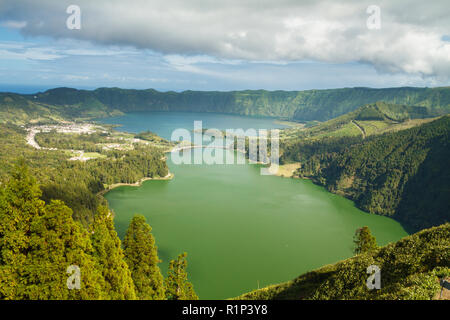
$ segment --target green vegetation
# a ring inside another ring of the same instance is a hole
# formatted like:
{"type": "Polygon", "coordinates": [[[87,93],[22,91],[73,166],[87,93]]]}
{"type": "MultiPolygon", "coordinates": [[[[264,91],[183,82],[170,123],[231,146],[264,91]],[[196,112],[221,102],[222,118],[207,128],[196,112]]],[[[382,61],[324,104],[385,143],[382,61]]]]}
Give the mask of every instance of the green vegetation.
{"type": "Polygon", "coordinates": [[[87,152],[82,155],[86,158],[90,159],[94,159],[103,158],[103,159],[107,157],[106,155],[95,152],[87,152]]]}
{"type": "Polygon", "coordinates": [[[334,137],[311,141],[300,139],[287,142],[282,146],[283,152],[281,163],[300,162],[302,166],[295,172],[295,176],[309,178],[320,184],[326,186],[328,190],[348,197],[354,200],[358,207],[368,212],[391,216],[401,222],[409,231],[415,231],[449,221],[450,209],[448,199],[450,195],[450,171],[447,163],[450,156],[449,140],[450,116],[445,116],[437,120],[405,130],[371,136],[365,139],[358,137],[334,137]]]}
{"type": "Polygon", "coordinates": [[[289,138],[318,139],[325,137],[333,137],[360,136],[364,138],[368,136],[401,129],[406,129],[429,121],[437,114],[424,107],[418,107],[390,104],[382,102],[375,103],[366,105],[344,115],[309,128],[295,129],[288,129],[283,131],[283,138],[289,138]]]}
{"type": "Polygon", "coordinates": [[[26,131],[17,125],[0,125],[0,147],[3,151],[0,155],[0,181],[5,180],[9,172],[19,158],[26,158],[32,174],[36,177],[42,190],[42,200],[49,202],[53,200],[61,200],[73,210],[75,219],[86,225],[92,222],[99,206],[106,204],[104,199],[97,196],[98,193],[107,190],[109,186],[118,183],[133,183],[145,177],[165,177],[168,173],[168,169],[164,159],[164,155],[160,148],[153,147],[142,143],[135,143],[133,149],[128,150],[114,149],[100,149],[101,154],[85,154],[85,156],[93,156],[97,158],[86,161],[68,161],[69,156],[63,148],[75,149],[81,146],[85,147],[89,150],[98,148],[96,143],[108,144],[110,135],[103,137],[103,134],[81,135],[51,132],[47,134],[41,134],[42,142],[48,137],[47,147],[60,148],[62,150],[37,150],[26,144],[26,131]],[[88,141],[82,141],[85,137],[88,141]]]}
{"type": "Polygon", "coordinates": [[[6,123],[19,125],[23,125],[30,123],[50,122],[51,123],[61,121],[63,118],[57,109],[57,107],[51,106],[46,106],[46,105],[34,102],[30,97],[25,97],[17,94],[9,93],[0,93],[0,123],[6,123]]]}
{"type": "Polygon", "coordinates": [[[96,269],[100,271],[103,279],[102,283],[102,290],[108,294],[108,299],[117,300],[129,300],[136,299],[134,284],[127,264],[124,259],[124,254],[121,246],[121,242],[116,233],[113,222],[112,215],[106,207],[99,207],[98,212],[91,227],[92,231],[91,240],[94,250],[94,256],[96,263],[96,269]]]}
{"type": "Polygon", "coordinates": [[[366,226],[363,227],[358,229],[357,229],[355,233],[354,240],[355,247],[354,251],[355,255],[363,253],[370,252],[377,249],[377,245],[375,237],[372,235],[370,229],[366,226]]]}
{"type": "Polygon", "coordinates": [[[40,102],[37,95],[23,95],[11,93],[0,93],[0,123],[6,123],[20,125],[25,125],[31,123],[39,124],[40,123],[57,123],[69,119],[84,119],[106,117],[110,116],[121,115],[122,112],[115,110],[111,110],[107,107],[100,104],[93,99],[89,99],[86,103],[81,103],[58,105],[54,105],[40,102]]]}
{"type": "Polygon", "coordinates": [[[136,288],[137,297],[141,300],[161,300],[165,298],[165,293],[163,283],[163,277],[158,266],[161,261],[158,257],[154,238],[151,232],[151,227],[147,224],[144,216],[140,215],[136,215],[132,219],[124,239],[124,245],[125,259],[132,273],[132,277],[136,288]]]}
{"type": "Polygon", "coordinates": [[[160,261],[157,256],[153,238],[150,232],[151,228],[138,216],[130,227],[126,243],[126,259],[114,227],[112,215],[108,208],[100,206],[92,224],[87,229],[72,218],[72,210],[59,200],[46,203],[40,199],[41,191],[35,179],[23,162],[13,169],[7,181],[0,186],[0,299],[45,299],[136,299],[136,292],[139,299],[149,299],[148,292],[162,299],[165,291],[172,292],[173,284],[181,285],[183,289],[175,291],[180,295],[170,295],[171,299],[196,298],[195,293],[187,280],[185,254],[180,256],[172,265],[177,267],[171,270],[167,282],[171,286],[166,288],[159,272],[158,282],[142,278],[158,269],[157,265],[160,261]],[[68,273],[71,268],[79,270],[78,287],[70,288],[68,284],[72,283],[68,273]],[[133,262],[131,270],[126,262],[133,262]]]}
{"type": "MultiPolygon", "coordinates": [[[[402,87],[400,88],[374,89],[368,88],[350,88],[323,90],[291,91],[277,91],[253,90],[222,92],[213,91],[203,92],[199,91],[169,92],[160,92],[152,89],[144,90],[131,90],[115,88],[101,88],[91,91],[68,88],[58,88],[31,95],[20,95],[8,93],[0,94],[0,115],[3,123],[23,124],[30,121],[39,121],[44,122],[53,121],[58,118],[71,119],[90,119],[111,116],[134,111],[169,111],[214,112],[256,116],[275,117],[290,120],[309,121],[316,120],[323,121],[331,119],[352,111],[361,106],[381,101],[388,103],[425,107],[427,113],[431,113],[436,116],[448,113],[450,109],[450,87],[432,88],[424,88],[402,87]]],[[[418,109],[419,114],[424,110],[418,109]]],[[[413,109],[406,112],[411,113],[413,109]]]]}
{"type": "Polygon", "coordinates": [[[135,134],[135,138],[151,142],[160,143],[168,142],[166,140],[160,137],[156,134],[150,131],[144,131],[146,132],[142,132],[136,135],[135,134]]]}
{"type": "Polygon", "coordinates": [[[306,273],[291,281],[271,286],[250,292],[236,298],[239,299],[253,299],[257,300],[308,299],[318,300],[339,299],[374,299],[387,300],[410,299],[422,299],[429,300],[435,298],[440,290],[439,279],[450,276],[450,253],[449,249],[450,241],[450,223],[441,226],[427,229],[381,248],[362,253],[349,259],[306,273]],[[369,290],[365,284],[368,277],[367,269],[371,264],[380,267],[381,277],[381,290],[369,290]]]}
{"type": "Polygon", "coordinates": [[[184,254],[180,254],[176,260],[171,260],[169,266],[168,276],[165,282],[166,290],[166,296],[168,300],[198,300],[198,298],[194,291],[192,284],[188,280],[188,276],[186,271],[187,265],[187,259],[186,261],[187,253],[182,253],[184,254]]]}
{"type": "Polygon", "coordinates": [[[11,179],[7,185],[2,187],[0,193],[0,299],[97,299],[103,297],[105,293],[101,291],[101,276],[94,266],[93,248],[90,243],[88,232],[72,220],[72,211],[60,201],[53,201],[48,205],[39,199],[41,193],[34,179],[29,175],[26,167],[22,165],[12,173],[11,179]],[[83,284],[81,290],[68,290],[66,286],[67,273],[65,269],[71,265],[76,265],[83,270],[83,284]]]}
{"type": "MultiPolygon", "coordinates": [[[[105,143],[106,139],[109,135],[106,133],[97,133],[97,132],[89,134],[63,133],[59,133],[54,130],[51,132],[42,132],[36,134],[35,139],[39,146],[46,148],[68,149],[71,150],[83,150],[86,152],[102,152],[102,147],[101,143],[105,143]]],[[[111,143],[118,142],[118,140],[107,140],[111,143]]]]}
{"type": "Polygon", "coordinates": [[[43,149],[37,150],[26,144],[26,132],[24,125],[113,116],[132,111],[182,111],[217,112],[256,116],[267,116],[307,122],[304,127],[287,130],[282,135],[282,164],[300,163],[293,176],[312,179],[331,191],[351,198],[362,210],[395,218],[411,231],[447,223],[439,227],[426,230],[379,249],[375,239],[366,226],[355,233],[355,257],[305,274],[290,282],[248,293],[239,298],[277,299],[432,299],[439,288],[438,277],[449,276],[449,222],[450,170],[447,165],[450,154],[449,141],[450,116],[434,118],[450,112],[450,87],[439,88],[399,88],[383,89],[353,88],[288,92],[284,91],[184,92],[159,92],[155,90],[127,90],[115,88],[102,88],[92,91],[60,88],[33,95],[0,93],[0,253],[0,299],[198,299],[188,278],[185,252],[170,262],[167,280],[161,275],[156,245],[150,227],[140,215],[132,220],[122,247],[114,227],[112,214],[100,194],[117,183],[133,183],[144,178],[162,177],[168,174],[163,152],[171,144],[153,133],[121,134],[108,130],[86,134],[59,133],[55,131],[36,134],[36,141],[43,149]],[[365,286],[366,268],[373,263],[381,267],[383,286],[381,290],[369,291],[365,286]],[[81,290],[71,290],[66,287],[67,267],[75,265],[82,269],[83,280],[81,290]]]}

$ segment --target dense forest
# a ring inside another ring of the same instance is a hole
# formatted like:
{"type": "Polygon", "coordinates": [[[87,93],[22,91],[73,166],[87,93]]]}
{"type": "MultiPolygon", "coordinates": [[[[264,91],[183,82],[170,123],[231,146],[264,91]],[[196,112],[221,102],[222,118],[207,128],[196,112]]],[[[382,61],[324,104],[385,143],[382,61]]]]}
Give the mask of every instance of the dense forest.
{"type": "Polygon", "coordinates": [[[313,140],[297,139],[291,140],[282,146],[281,163],[300,162],[301,166],[294,175],[305,178],[311,178],[316,182],[325,186],[331,191],[348,197],[354,200],[358,207],[368,212],[390,216],[401,222],[410,231],[414,231],[448,222],[450,218],[450,205],[448,200],[450,196],[450,171],[448,164],[450,153],[449,143],[450,117],[445,116],[437,120],[408,129],[371,136],[364,139],[360,137],[329,137],[313,140]]]}
{"type": "MultiPolygon", "coordinates": [[[[60,134],[55,131],[51,132],[41,132],[36,134],[35,139],[39,146],[46,148],[68,149],[79,150],[83,150],[86,152],[102,152],[102,143],[104,143],[105,139],[109,135],[106,133],[100,133],[96,132],[87,134],[60,134]]],[[[119,141],[115,140],[109,139],[109,142],[114,143],[119,141]]]]}
{"type": "Polygon", "coordinates": [[[113,215],[100,193],[116,183],[133,183],[145,177],[164,177],[169,173],[163,153],[168,142],[147,132],[135,135],[146,139],[136,142],[136,136],[101,130],[86,134],[59,133],[55,131],[37,133],[36,139],[43,149],[37,150],[26,143],[26,128],[11,124],[0,124],[0,146],[2,150],[0,157],[0,299],[132,299],[153,300],[174,299],[198,299],[191,284],[188,280],[186,253],[181,254],[170,262],[167,278],[160,273],[156,242],[151,233],[151,229],[143,216],[137,215],[131,221],[122,244],[114,228],[113,215]],[[76,149],[100,153],[101,157],[85,161],[69,161],[70,151],[76,149]],[[78,267],[82,275],[80,288],[71,289],[65,284],[71,272],[75,272],[78,267]]]}
{"type": "Polygon", "coordinates": [[[43,121],[50,121],[60,118],[96,118],[117,115],[123,112],[142,111],[177,111],[200,112],[215,112],[245,115],[274,117],[302,121],[317,120],[322,121],[331,119],[354,110],[363,105],[380,101],[390,103],[425,107],[431,114],[438,115],[448,113],[450,109],[450,87],[434,88],[424,88],[402,87],[400,88],[374,89],[370,88],[351,88],[320,90],[294,91],[276,91],[254,90],[222,92],[214,91],[208,91],[160,92],[152,89],[144,90],[137,90],[114,88],[100,88],[92,91],[67,88],[58,88],[30,95],[21,95],[9,93],[0,93],[0,119],[4,122],[9,122],[21,124],[28,120],[43,121]]]}
{"type": "MultiPolygon", "coordinates": [[[[133,150],[110,150],[102,151],[103,157],[86,161],[67,161],[69,155],[63,150],[42,150],[38,152],[27,144],[25,139],[26,133],[24,129],[14,125],[0,125],[0,147],[2,151],[0,155],[0,181],[6,180],[9,172],[14,166],[18,159],[26,159],[32,173],[40,184],[42,191],[42,199],[46,201],[55,200],[62,200],[73,210],[75,219],[86,225],[90,223],[99,205],[105,204],[105,200],[97,194],[115,183],[134,183],[145,177],[165,177],[168,173],[168,169],[164,159],[164,154],[160,149],[149,146],[143,146],[136,144],[133,150]]],[[[95,149],[100,148],[95,144],[100,138],[97,134],[87,135],[64,135],[51,132],[47,134],[43,133],[39,140],[50,147],[67,148],[87,147],[89,149],[95,149]],[[90,137],[85,140],[79,140],[86,136],[90,137]]]]}
{"type": "Polygon", "coordinates": [[[380,248],[373,247],[359,252],[353,257],[306,273],[288,282],[270,286],[244,294],[236,299],[263,300],[304,299],[309,300],[353,299],[362,300],[397,300],[401,299],[412,300],[418,299],[427,300],[439,298],[440,285],[439,280],[450,276],[450,253],[449,249],[450,229],[450,223],[427,229],[380,248]],[[372,265],[379,267],[381,284],[379,290],[369,290],[366,284],[368,277],[367,268],[372,265]]]}
{"type": "Polygon", "coordinates": [[[127,90],[115,88],[102,88],[92,91],[60,88],[33,95],[0,93],[0,241],[0,299],[198,299],[188,278],[186,254],[181,254],[170,262],[167,277],[161,275],[155,239],[144,217],[138,215],[133,218],[122,244],[114,229],[113,218],[101,193],[118,183],[133,183],[143,178],[165,177],[168,173],[164,151],[171,144],[149,131],[127,137],[130,147],[110,147],[125,139],[106,132],[83,134],[62,134],[55,131],[36,133],[35,140],[42,148],[38,152],[25,142],[28,124],[53,123],[70,120],[112,116],[125,112],[151,110],[221,112],[257,116],[268,116],[305,121],[333,119],[309,128],[286,130],[281,135],[281,164],[296,162],[302,164],[293,176],[312,179],[334,192],[353,199],[358,207],[372,213],[390,216],[401,222],[409,232],[448,223],[440,227],[427,230],[382,248],[377,247],[368,230],[361,228],[359,233],[357,257],[306,274],[291,282],[247,294],[240,298],[371,299],[430,299],[438,287],[435,278],[449,275],[448,264],[450,170],[447,164],[450,154],[448,143],[450,116],[435,117],[450,112],[450,88],[441,88],[400,88],[384,89],[352,88],[293,92],[279,91],[197,92],[160,92],[153,90],[127,90]],[[385,289],[369,294],[362,284],[366,266],[375,262],[381,264],[387,275],[385,289]],[[75,265],[84,270],[82,290],[71,290],[66,287],[67,267],[75,265]],[[77,149],[97,155],[87,161],[68,161],[77,149]]]}
{"type": "Polygon", "coordinates": [[[91,299],[128,300],[197,299],[192,285],[188,280],[186,254],[182,254],[170,262],[168,277],[164,279],[158,266],[160,262],[151,229],[143,217],[138,215],[133,218],[127,231],[123,246],[114,228],[113,217],[107,207],[99,206],[92,223],[87,227],[73,219],[73,211],[60,200],[41,201],[42,191],[25,164],[21,162],[13,168],[7,181],[0,186],[0,299],[15,300],[91,299]]]}

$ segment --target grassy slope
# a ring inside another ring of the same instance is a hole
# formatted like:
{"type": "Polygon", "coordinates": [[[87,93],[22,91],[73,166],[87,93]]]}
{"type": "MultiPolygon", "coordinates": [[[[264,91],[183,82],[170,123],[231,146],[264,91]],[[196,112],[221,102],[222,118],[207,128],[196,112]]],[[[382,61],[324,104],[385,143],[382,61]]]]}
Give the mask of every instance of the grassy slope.
{"type": "Polygon", "coordinates": [[[285,131],[285,138],[299,138],[297,137],[319,139],[325,137],[360,136],[365,137],[376,134],[380,134],[385,132],[405,129],[431,121],[436,114],[425,107],[410,106],[390,104],[381,102],[366,105],[346,114],[320,124],[311,128],[301,129],[290,129],[285,131]]]}
{"type": "Polygon", "coordinates": [[[19,125],[23,125],[31,123],[53,123],[60,122],[64,120],[83,119],[105,117],[114,115],[123,114],[120,111],[114,110],[100,104],[94,99],[88,99],[80,103],[70,104],[70,98],[66,105],[56,105],[49,103],[38,101],[37,96],[24,96],[12,93],[0,93],[0,123],[6,123],[19,125]]]}
{"type": "Polygon", "coordinates": [[[274,285],[247,293],[240,296],[235,299],[258,299],[262,300],[271,299],[279,300],[284,299],[432,299],[440,289],[438,277],[450,276],[450,223],[441,226],[427,229],[380,248],[376,252],[362,254],[318,269],[304,274],[293,280],[283,283],[274,285]],[[373,263],[381,268],[381,290],[368,290],[366,286],[368,275],[365,269],[373,263]]]}
{"type": "Polygon", "coordinates": [[[46,122],[52,122],[61,121],[62,117],[55,108],[38,103],[36,103],[21,96],[16,94],[0,93],[0,123],[7,123],[21,125],[29,123],[46,122]]]}

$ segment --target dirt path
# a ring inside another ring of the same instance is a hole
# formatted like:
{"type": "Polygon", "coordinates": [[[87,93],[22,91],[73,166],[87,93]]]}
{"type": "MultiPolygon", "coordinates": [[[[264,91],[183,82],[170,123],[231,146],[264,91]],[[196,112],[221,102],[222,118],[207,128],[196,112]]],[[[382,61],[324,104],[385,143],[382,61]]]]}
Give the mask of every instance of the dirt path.
{"type": "Polygon", "coordinates": [[[366,138],[366,134],[364,128],[359,125],[356,121],[352,120],[351,121],[361,132],[364,140],[366,138]]]}
{"type": "Polygon", "coordinates": [[[41,149],[41,148],[38,144],[35,139],[35,137],[36,133],[38,132],[32,129],[31,129],[27,135],[26,138],[27,144],[28,144],[36,149],[41,149]]]}

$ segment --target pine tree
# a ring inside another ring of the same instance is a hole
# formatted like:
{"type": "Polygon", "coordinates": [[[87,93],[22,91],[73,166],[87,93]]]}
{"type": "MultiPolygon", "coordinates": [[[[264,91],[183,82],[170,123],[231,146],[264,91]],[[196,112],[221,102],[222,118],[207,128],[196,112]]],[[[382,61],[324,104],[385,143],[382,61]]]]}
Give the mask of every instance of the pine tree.
{"type": "Polygon", "coordinates": [[[34,219],[31,224],[31,235],[30,248],[25,265],[25,274],[21,276],[27,280],[26,299],[102,299],[105,295],[101,286],[103,280],[101,275],[95,267],[95,262],[92,256],[93,250],[87,231],[72,219],[72,210],[60,201],[53,201],[48,205],[46,205],[44,214],[34,219]],[[69,267],[76,268],[80,271],[80,289],[68,289],[67,280],[72,275],[67,273],[69,267]]]}
{"type": "Polygon", "coordinates": [[[171,260],[169,265],[168,276],[165,283],[166,289],[166,295],[167,299],[172,300],[198,300],[198,297],[194,291],[192,284],[188,280],[188,276],[186,271],[187,265],[187,259],[186,261],[187,254],[183,253],[178,256],[177,260],[171,260]]]}
{"type": "Polygon", "coordinates": [[[21,282],[20,275],[23,271],[27,252],[30,245],[30,231],[31,219],[43,211],[45,203],[39,199],[41,193],[34,179],[28,173],[28,171],[23,162],[15,167],[11,173],[11,179],[1,192],[0,211],[0,298],[16,298],[19,294],[18,284],[21,282]]]}
{"type": "Polygon", "coordinates": [[[366,226],[363,227],[358,229],[357,229],[355,233],[354,240],[355,241],[353,241],[355,245],[354,254],[359,254],[372,251],[377,249],[378,247],[376,242],[376,238],[372,235],[370,229],[366,226]]]}
{"type": "Polygon", "coordinates": [[[48,205],[39,199],[41,192],[33,177],[29,175],[27,167],[22,163],[14,168],[10,180],[0,193],[0,299],[98,299],[102,297],[102,293],[100,285],[101,275],[94,269],[94,262],[89,253],[92,249],[88,235],[72,218],[72,210],[59,201],[55,201],[48,205]],[[80,283],[80,289],[69,289],[67,285],[67,268],[72,265],[77,266],[81,272],[80,283]]]}
{"type": "Polygon", "coordinates": [[[124,259],[124,254],[121,246],[121,242],[114,228],[112,216],[107,207],[100,206],[94,220],[91,237],[92,244],[94,248],[94,255],[97,267],[101,272],[104,279],[103,287],[103,291],[108,293],[107,299],[118,300],[129,300],[136,299],[136,296],[133,281],[131,277],[131,273],[124,259]]]}
{"type": "Polygon", "coordinates": [[[165,299],[165,293],[163,280],[158,263],[162,262],[158,258],[154,237],[151,233],[151,227],[147,224],[144,216],[140,215],[135,215],[130,224],[123,242],[124,246],[125,260],[129,267],[135,285],[137,297],[142,300],[160,300],[165,299]]]}

